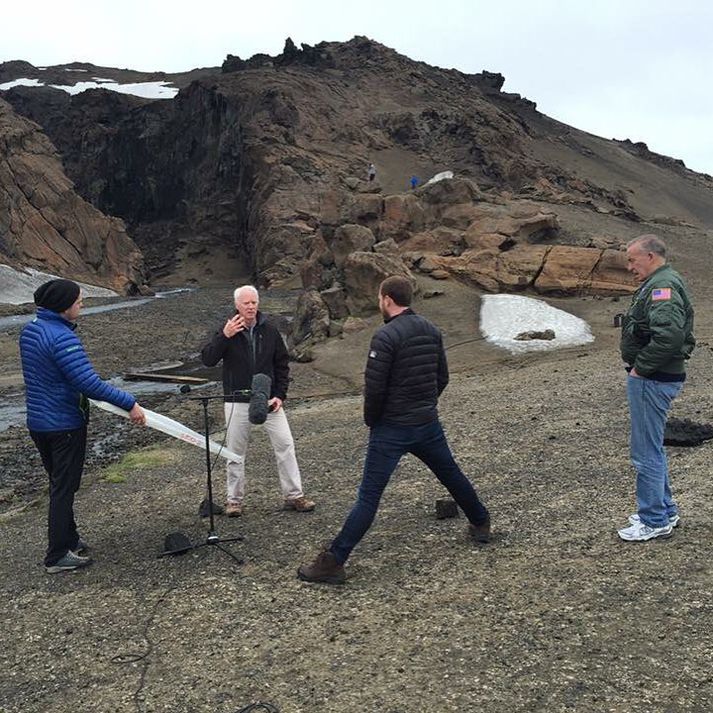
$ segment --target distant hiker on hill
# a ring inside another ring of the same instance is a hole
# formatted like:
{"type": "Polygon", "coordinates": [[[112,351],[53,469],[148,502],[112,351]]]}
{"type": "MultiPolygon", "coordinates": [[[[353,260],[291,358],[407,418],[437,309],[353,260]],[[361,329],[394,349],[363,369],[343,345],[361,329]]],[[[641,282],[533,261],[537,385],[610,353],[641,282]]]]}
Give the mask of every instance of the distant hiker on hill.
{"type": "Polygon", "coordinates": [[[78,533],[73,508],[75,494],[79,488],[85,459],[89,398],[108,402],[129,412],[132,423],[144,425],[145,414],[132,395],[116,388],[99,378],[88,359],[81,342],[74,332],[83,303],[79,285],[69,280],[55,279],[42,285],[33,293],[38,315],[21,331],[20,348],[27,403],[27,425],[49,477],[48,549],[44,561],[47,573],[55,573],[77,569],[91,564],[91,558],[79,554],[89,548],[78,533]]]}
{"type": "Polygon", "coordinates": [[[374,164],[370,163],[367,169],[367,173],[368,181],[371,182],[375,180],[376,174],[376,168],[374,164]]]}
{"type": "Polygon", "coordinates": [[[449,375],[440,329],[411,309],[412,287],[406,278],[392,275],[381,283],[378,300],[385,323],[372,338],[365,371],[364,420],[370,431],[365,463],[357,500],[337,537],[310,563],[299,566],[298,577],[304,581],[340,584],[346,580],[344,565],[351,552],[368,531],[376,515],[380,500],[392,474],[404,454],[411,453],[422,461],[448,490],[469,520],[468,534],[475,543],[486,543],[490,537],[490,519],[488,511],[479,499],[471,483],[462,472],[452,455],[437,413],[438,398],[448,383],[449,375]]]}
{"type": "Polygon", "coordinates": [[[417,176],[413,175],[412,175],[410,179],[410,184],[411,190],[414,190],[418,185],[420,181],[420,180],[417,176]]]}
{"type": "Polygon", "coordinates": [[[641,285],[634,295],[622,326],[620,349],[628,373],[627,390],[631,422],[631,458],[637,474],[636,484],[637,512],[629,516],[629,526],[618,531],[620,538],[627,541],[643,541],[660,537],[670,537],[679,520],[678,508],[672,497],[666,454],[663,443],[667,413],[673,400],[681,391],[685,378],[685,361],[690,357],[695,345],[693,333],[694,312],[683,278],[666,263],[666,243],[655,235],[646,234],[636,238],[627,245],[628,270],[633,273],[641,285]]]}

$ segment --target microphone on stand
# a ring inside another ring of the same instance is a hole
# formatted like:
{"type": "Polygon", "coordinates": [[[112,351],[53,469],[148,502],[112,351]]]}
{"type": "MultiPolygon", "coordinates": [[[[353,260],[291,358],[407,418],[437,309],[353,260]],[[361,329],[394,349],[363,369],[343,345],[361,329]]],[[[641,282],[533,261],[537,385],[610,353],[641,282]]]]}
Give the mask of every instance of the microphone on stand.
{"type": "Polygon", "coordinates": [[[265,374],[260,373],[253,375],[251,386],[251,393],[248,411],[248,419],[251,424],[259,425],[265,423],[269,411],[268,402],[270,397],[271,385],[271,378],[265,374]]]}

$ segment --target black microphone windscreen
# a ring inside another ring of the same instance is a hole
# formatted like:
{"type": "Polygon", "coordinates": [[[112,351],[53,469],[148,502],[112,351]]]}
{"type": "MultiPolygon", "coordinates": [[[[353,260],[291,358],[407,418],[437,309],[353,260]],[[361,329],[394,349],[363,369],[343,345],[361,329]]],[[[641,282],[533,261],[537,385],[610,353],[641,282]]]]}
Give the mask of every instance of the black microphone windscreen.
{"type": "Polygon", "coordinates": [[[268,401],[270,397],[271,385],[271,381],[270,377],[261,373],[253,375],[251,387],[251,394],[248,412],[248,419],[250,423],[258,425],[262,424],[266,421],[268,413],[268,401]]]}
{"type": "Polygon", "coordinates": [[[191,388],[189,384],[185,384],[181,385],[179,390],[181,394],[187,394],[191,392],[191,388]]]}

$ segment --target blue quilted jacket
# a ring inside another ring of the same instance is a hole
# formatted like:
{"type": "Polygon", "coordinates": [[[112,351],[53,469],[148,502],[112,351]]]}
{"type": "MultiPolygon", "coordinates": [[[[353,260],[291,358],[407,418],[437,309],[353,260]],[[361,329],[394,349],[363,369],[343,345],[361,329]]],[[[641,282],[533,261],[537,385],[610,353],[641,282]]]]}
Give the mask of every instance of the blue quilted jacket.
{"type": "Polygon", "coordinates": [[[136,402],[133,396],[100,379],[93,368],[79,339],[74,332],[76,326],[51,310],[39,307],[35,319],[23,328],[20,338],[21,361],[26,389],[27,425],[30,430],[45,432],[69,430],[79,428],[86,423],[88,416],[87,398],[109,402],[125,410],[130,410],[136,402]]]}

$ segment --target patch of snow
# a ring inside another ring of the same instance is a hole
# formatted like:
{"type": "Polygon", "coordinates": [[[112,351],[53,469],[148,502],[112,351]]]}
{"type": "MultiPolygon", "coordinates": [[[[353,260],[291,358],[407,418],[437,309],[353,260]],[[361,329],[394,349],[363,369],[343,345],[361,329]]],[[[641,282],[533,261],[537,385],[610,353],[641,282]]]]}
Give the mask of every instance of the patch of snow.
{"type": "MultiPolygon", "coordinates": [[[[23,271],[19,271],[7,265],[0,264],[0,304],[20,304],[33,302],[33,293],[40,285],[49,280],[58,278],[57,276],[28,268],[23,271]]],[[[108,289],[83,283],[79,283],[85,297],[117,296],[116,292],[108,289]]]]}
{"type": "Polygon", "coordinates": [[[480,330],[487,342],[506,349],[514,354],[535,351],[542,351],[590,343],[594,338],[587,322],[562,310],[555,308],[540,300],[514,295],[499,294],[483,296],[481,300],[480,323],[480,330]],[[551,328],[555,333],[555,340],[537,340],[519,341],[514,338],[523,332],[530,331],[541,331],[551,328]]]}
{"type": "Polygon", "coordinates": [[[40,80],[36,79],[21,78],[21,79],[12,80],[12,81],[0,84],[0,90],[7,90],[13,87],[18,86],[45,86],[40,80]]]}
{"type": "MultiPolygon", "coordinates": [[[[93,78],[98,81],[86,81],[78,82],[74,85],[49,85],[54,88],[62,90],[72,95],[76,95],[86,90],[100,88],[150,99],[173,99],[179,91],[177,87],[168,86],[170,82],[150,82],[123,84],[118,84],[114,80],[102,78],[93,78]]],[[[14,80],[0,85],[0,90],[6,90],[16,86],[30,86],[37,87],[46,85],[41,80],[24,78],[14,80]]],[[[86,70],[70,70],[74,71],[88,71],[86,70]]]]}
{"type": "Polygon", "coordinates": [[[88,72],[88,70],[86,69],[79,69],[69,68],[65,68],[65,71],[70,72],[88,72]]]}
{"type": "Polygon", "coordinates": [[[435,175],[428,181],[427,181],[425,185],[430,185],[438,182],[442,180],[453,179],[454,175],[453,171],[445,171],[439,173],[435,175]]]}
{"type": "Polygon", "coordinates": [[[73,86],[69,85],[50,85],[54,88],[62,90],[72,95],[75,95],[90,89],[100,88],[113,91],[120,93],[153,99],[173,99],[178,92],[178,88],[166,86],[169,82],[151,82],[124,84],[120,84],[110,81],[100,83],[92,81],[87,81],[79,82],[73,86]]]}
{"type": "Polygon", "coordinates": [[[97,82],[106,82],[115,83],[115,80],[110,78],[92,77],[92,81],[93,80],[97,82]]]}

